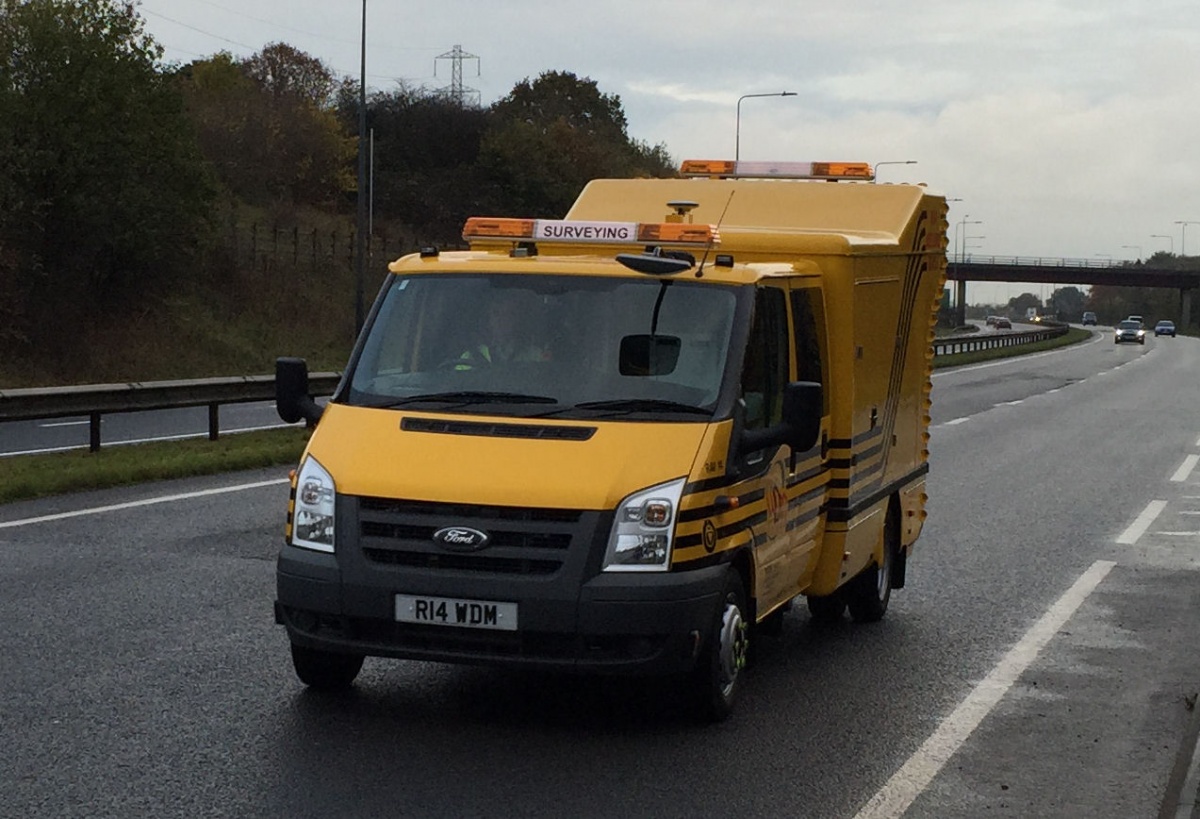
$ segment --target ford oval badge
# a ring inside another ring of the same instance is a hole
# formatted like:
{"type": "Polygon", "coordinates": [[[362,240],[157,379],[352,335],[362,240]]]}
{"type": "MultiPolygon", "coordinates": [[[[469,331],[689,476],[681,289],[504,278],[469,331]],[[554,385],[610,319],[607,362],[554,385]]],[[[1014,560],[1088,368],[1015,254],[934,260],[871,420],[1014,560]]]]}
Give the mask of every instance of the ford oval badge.
{"type": "Polygon", "coordinates": [[[457,526],[459,527],[447,527],[440,529],[433,534],[432,539],[444,548],[455,551],[475,551],[485,548],[491,539],[487,533],[473,528],[457,526]]]}

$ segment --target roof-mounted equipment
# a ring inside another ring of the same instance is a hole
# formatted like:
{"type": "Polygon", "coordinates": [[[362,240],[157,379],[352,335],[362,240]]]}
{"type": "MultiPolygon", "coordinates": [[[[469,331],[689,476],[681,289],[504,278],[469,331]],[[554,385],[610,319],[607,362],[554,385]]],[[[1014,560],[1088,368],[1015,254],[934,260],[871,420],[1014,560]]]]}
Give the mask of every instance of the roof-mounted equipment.
{"type": "Polygon", "coordinates": [[[680,174],[685,177],[797,179],[836,181],[874,181],[874,171],[868,163],[850,162],[785,162],[706,160],[685,160],[681,165],[680,174]]]}
{"type": "Polygon", "coordinates": [[[560,220],[540,220],[512,218],[469,217],[462,233],[464,241],[508,240],[520,242],[579,244],[630,244],[682,246],[710,246],[719,244],[719,233],[715,226],[706,224],[689,224],[678,222],[650,223],[560,220]]]}

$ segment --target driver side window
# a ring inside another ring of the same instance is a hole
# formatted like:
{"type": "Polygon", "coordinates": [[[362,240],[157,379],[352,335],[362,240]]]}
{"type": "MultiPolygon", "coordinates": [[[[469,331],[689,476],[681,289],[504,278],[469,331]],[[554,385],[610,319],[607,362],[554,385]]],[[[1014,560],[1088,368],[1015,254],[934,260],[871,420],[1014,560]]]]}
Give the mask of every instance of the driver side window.
{"type": "Polygon", "coordinates": [[[789,344],[785,297],[782,290],[772,287],[762,287],[757,291],[751,331],[742,370],[742,397],[746,403],[745,429],[761,429],[780,422],[782,418],[782,398],[789,371],[789,344]]]}

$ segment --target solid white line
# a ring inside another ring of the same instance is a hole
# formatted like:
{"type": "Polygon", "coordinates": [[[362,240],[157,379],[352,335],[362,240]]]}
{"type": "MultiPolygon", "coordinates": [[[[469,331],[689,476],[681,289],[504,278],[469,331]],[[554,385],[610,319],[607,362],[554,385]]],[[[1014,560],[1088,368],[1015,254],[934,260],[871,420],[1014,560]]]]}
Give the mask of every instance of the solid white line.
{"type": "Polygon", "coordinates": [[[1116,564],[1112,561],[1097,561],[1052,605],[1021,639],[940,725],[936,730],[856,815],[856,819],[895,819],[901,816],[929,784],[1043,649],[1116,564]]]}
{"type": "Polygon", "coordinates": [[[31,518],[0,522],[0,529],[11,528],[121,510],[191,499],[289,483],[290,478],[282,478],[239,485],[150,498],[125,503],[89,508],[31,518]]]}
{"type": "Polygon", "coordinates": [[[1185,457],[1184,461],[1172,476],[1170,481],[1177,482],[1183,482],[1188,478],[1198,462],[1200,462],[1200,455],[1191,454],[1185,457]]]}
{"type": "Polygon", "coordinates": [[[1015,406],[1023,403],[1024,399],[1014,400],[1015,401],[1001,402],[993,405],[997,407],[1004,406],[1015,406]]]}
{"type": "Polygon", "coordinates": [[[54,422],[37,424],[41,428],[56,428],[61,427],[84,426],[89,424],[90,420],[83,420],[82,421],[54,422]]]}
{"type": "MultiPolygon", "coordinates": [[[[117,441],[106,442],[101,446],[105,447],[166,441],[184,440],[208,437],[208,432],[201,432],[117,441]]],[[[0,458],[24,455],[47,454],[58,452],[72,451],[89,448],[88,444],[1,453],[0,458]]],[[[280,423],[272,425],[241,428],[225,429],[220,430],[220,435],[234,434],[299,426],[300,424],[292,424],[280,423]]]]}
{"type": "Polygon", "coordinates": [[[1117,539],[1118,544],[1134,544],[1149,527],[1166,506],[1167,501],[1155,500],[1148,503],[1143,511],[1135,520],[1117,539]]]}
{"type": "Polygon", "coordinates": [[[967,422],[969,419],[969,417],[960,417],[943,423],[942,426],[958,425],[967,422]]]}

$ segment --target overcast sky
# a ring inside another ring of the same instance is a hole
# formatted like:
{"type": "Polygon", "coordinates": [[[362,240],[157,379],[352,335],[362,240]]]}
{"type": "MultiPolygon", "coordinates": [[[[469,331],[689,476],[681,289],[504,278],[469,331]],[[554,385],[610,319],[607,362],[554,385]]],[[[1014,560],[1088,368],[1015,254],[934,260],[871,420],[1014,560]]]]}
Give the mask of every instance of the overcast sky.
{"type": "MultiPolygon", "coordinates": [[[[759,0],[755,2],[575,0],[367,0],[367,86],[390,91],[398,80],[434,89],[452,84],[455,46],[472,58],[461,61],[462,83],[486,106],[508,93],[515,83],[549,70],[570,71],[621,99],[632,138],[665,146],[673,158],[733,158],[736,143],[741,159],[904,162],[878,167],[879,182],[925,183],[951,200],[951,246],[975,255],[1120,260],[1166,251],[1200,256],[1200,1],[1180,0],[931,0],[916,4],[885,0],[759,0]],[[791,91],[796,96],[747,98],[740,96],[791,91]]],[[[246,57],[271,42],[283,41],[323,60],[336,74],[359,77],[363,3],[358,0],[141,0],[140,11],[168,61],[184,63],[223,50],[246,57]]],[[[970,301],[994,297],[982,289],[970,301]]]]}

